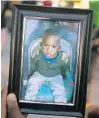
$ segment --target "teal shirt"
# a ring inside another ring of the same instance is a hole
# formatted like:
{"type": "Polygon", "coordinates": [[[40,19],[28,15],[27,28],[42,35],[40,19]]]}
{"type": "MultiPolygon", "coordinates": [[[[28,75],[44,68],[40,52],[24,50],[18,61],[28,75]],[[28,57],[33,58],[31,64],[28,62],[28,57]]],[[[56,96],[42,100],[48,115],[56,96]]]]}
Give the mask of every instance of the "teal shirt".
{"type": "Polygon", "coordinates": [[[65,53],[61,51],[60,51],[56,61],[53,63],[49,63],[42,58],[42,52],[40,52],[36,55],[35,56],[30,58],[30,67],[29,78],[32,74],[33,76],[33,73],[37,71],[38,72],[42,75],[46,77],[54,77],[60,74],[62,75],[65,80],[66,76],[66,72],[69,71],[69,60],[67,56],[66,57],[66,53],[65,53]]]}

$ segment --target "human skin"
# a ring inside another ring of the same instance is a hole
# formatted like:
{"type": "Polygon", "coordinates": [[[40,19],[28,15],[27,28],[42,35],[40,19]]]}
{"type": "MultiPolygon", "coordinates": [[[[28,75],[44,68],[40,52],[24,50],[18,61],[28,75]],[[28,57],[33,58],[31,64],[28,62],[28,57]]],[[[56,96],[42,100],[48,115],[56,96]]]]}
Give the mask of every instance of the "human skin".
{"type": "Polygon", "coordinates": [[[99,46],[99,38],[96,38],[96,39],[92,41],[92,47],[94,47],[99,46]]]}
{"type": "Polygon", "coordinates": [[[12,93],[7,96],[8,87],[6,85],[2,91],[1,96],[1,118],[6,118],[8,112],[8,118],[26,118],[27,116],[27,114],[24,114],[24,115],[20,112],[17,101],[15,94],[12,93]]]}
{"type": "Polygon", "coordinates": [[[43,39],[42,46],[42,47],[44,55],[48,57],[49,58],[54,58],[57,54],[58,50],[59,52],[60,44],[60,40],[57,36],[53,35],[49,35],[44,41],[43,39]]]}

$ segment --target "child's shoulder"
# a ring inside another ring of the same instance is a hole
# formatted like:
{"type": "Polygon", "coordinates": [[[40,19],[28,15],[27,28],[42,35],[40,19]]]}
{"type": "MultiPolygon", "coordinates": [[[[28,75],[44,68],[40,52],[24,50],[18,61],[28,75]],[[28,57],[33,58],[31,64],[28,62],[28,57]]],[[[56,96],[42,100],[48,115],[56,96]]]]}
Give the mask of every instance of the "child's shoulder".
{"type": "Polygon", "coordinates": [[[61,55],[61,60],[65,62],[66,64],[68,60],[68,55],[63,51],[60,51],[61,55]]]}
{"type": "Polygon", "coordinates": [[[40,52],[40,50],[37,50],[31,54],[31,57],[34,58],[39,56],[40,52]]]}

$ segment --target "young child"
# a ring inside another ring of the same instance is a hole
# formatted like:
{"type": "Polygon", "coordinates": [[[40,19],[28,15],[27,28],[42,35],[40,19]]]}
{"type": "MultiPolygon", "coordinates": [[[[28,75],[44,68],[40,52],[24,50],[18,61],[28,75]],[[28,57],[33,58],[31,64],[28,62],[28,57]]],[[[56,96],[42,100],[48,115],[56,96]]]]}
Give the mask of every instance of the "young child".
{"type": "Polygon", "coordinates": [[[36,97],[39,89],[41,85],[45,82],[49,83],[50,87],[52,91],[53,99],[54,97],[54,102],[64,103],[68,103],[67,102],[65,95],[66,94],[64,85],[63,80],[64,79],[66,79],[66,71],[69,71],[69,66],[68,68],[69,62],[69,61],[68,57],[65,52],[61,51],[60,50],[60,37],[56,32],[51,29],[47,29],[44,33],[44,34],[42,38],[41,48],[37,53],[36,55],[32,57],[32,61],[30,63],[30,79],[28,81],[27,89],[26,91],[25,100],[31,100],[36,101],[36,97]]]}

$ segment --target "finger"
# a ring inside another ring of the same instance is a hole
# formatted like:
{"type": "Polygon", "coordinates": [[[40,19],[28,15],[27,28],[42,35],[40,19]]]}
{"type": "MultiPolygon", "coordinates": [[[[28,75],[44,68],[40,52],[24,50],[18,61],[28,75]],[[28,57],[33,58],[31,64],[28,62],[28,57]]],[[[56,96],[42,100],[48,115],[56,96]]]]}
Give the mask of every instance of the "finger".
{"type": "Polygon", "coordinates": [[[28,114],[23,114],[24,118],[27,118],[28,114]]]}
{"type": "Polygon", "coordinates": [[[12,92],[11,94],[9,94],[7,98],[8,112],[8,118],[24,118],[24,117],[21,113],[19,109],[16,97],[12,92]]]}
{"type": "Polygon", "coordinates": [[[7,98],[8,86],[6,85],[3,89],[1,93],[2,100],[5,101],[7,98]]]}
{"type": "Polygon", "coordinates": [[[6,106],[7,94],[8,90],[7,87],[9,86],[6,85],[2,91],[1,94],[1,118],[6,118],[6,106]]]}

